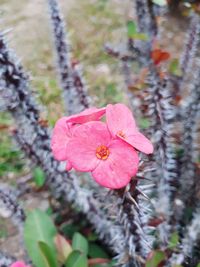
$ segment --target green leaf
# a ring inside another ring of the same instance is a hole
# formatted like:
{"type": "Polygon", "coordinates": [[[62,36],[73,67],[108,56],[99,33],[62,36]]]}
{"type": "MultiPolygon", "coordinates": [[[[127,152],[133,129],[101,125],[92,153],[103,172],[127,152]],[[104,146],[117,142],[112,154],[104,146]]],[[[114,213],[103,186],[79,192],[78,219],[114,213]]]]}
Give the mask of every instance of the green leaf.
{"type": "Polygon", "coordinates": [[[52,251],[52,253],[56,253],[56,252],[53,240],[57,232],[57,231],[53,223],[49,217],[46,213],[37,209],[32,211],[27,215],[27,217],[25,222],[24,231],[24,239],[27,251],[35,266],[38,267],[46,267],[46,264],[44,258],[41,254],[40,248],[39,247],[37,243],[41,241],[45,243],[49,246],[52,251]]]}
{"type": "Polygon", "coordinates": [[[35,184],[39,187],[42,187],[44,185],[45,181],[45,175],[41,168],[37,167],[38,168],[35,168],[33,172],[33,176],[35,184]]]}
{"type": "Polygon", "coordinates": [[[137,34],[137,30],[136,23],[132,21],[128,21],[127,24],[127,33],[129,38],[133,38],[134,35],[137,34]]]}
{"type": "Polygon", "coordinates": [[[85,254],[86,256],[88,253],[88,242],[86,238],[80,234],[81,233],[76,232],[73,237],[72,242],[72,247],[74,250],[78,250],[85,254]]]}
{"type": "Polygon", "coordinates": [[[179,63],[178,59],[173,59],[170,64],[169,67],[169,72],[174,75],[179,76],[183,75],[182,74],[179,64],[179,63]]]}
{"type": "Polygon", "coordinates": [[[58,267],[58,264],[56,259],[56,255],[49,246],[45,243],[41,241],[39,241],[38,244],[40,251],[43,257],[46,264],[46,267],[58,267]]]}
{"type": "Polygon", "coordinates": [[[133,21],[128,21],[127,24],[127,34],[129,38],[141,40],[145,41],[148,40],[148,36],[144,33],[141,33],[137,32],[137,27],[135,22],[133,21]]]}
{"type": "Polygon", "coordinates": [[[89,245],[89,250],[88,255],[92,258],[102,258],[109,259],[109,255],[98,245],[93,242],[90,242],[89,245]]]}
{"type": "Polygon", "coordinates": [[[80,230],[80,227],[76,225],[72,224],[64,224],[61,229],[63,234],[69,238],[70,239],[72,239],[74,234],[76,234],[74,233],[80,230]]]}
{"type": "Polygon", "coordinates": [[[165,253],[161,251],[154,251],[152,255],[147,261],[145,267],[158,267],[159,264],[164,260],[165,260],[165,253]]]}
{"type": "Polygon", "coordinates": [[[179,242],[179,236],[177,232],[174,232],[171,237],[169,241],[169,243],[168,247],[171,249],[176,248],[179,242]]]}
{"type": "Polygon", "coordinates": [[[158,5],[163,6],[167,5],[167,1],[165,0],[152,0],[153,3],[158,5]]]}
{"type": "Polygon", "coordinates": [[[69,256],[67,259],[65,263],[65,267],[88,267],[88,263],[87,258],[85,254],[83,254],[79,251],[74,250],[69,256]]]}
{"type": "Polygon", "coordinates": [[[197,267],[200,267],[200,263],[198,263],[197,267]]]}

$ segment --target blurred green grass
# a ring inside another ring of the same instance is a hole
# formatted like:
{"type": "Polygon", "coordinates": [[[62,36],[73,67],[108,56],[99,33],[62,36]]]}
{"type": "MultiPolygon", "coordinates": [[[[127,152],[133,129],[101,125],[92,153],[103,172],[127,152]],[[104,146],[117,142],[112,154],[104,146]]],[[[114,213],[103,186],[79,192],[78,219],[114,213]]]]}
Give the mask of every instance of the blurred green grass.
{"type": "Polygon", "coordinates": [[[11,139],[11,134],[9,134],[9,130],[8,130],[12,123],[9,114],[5,113],[1,113],[0,120],[0,126],[1,126],[6,129],[0,131],[4,133],[0,135],[0,177],[4,176],[6,173],[9,177],[9,174],[14,173],[19,174],[22,170],[24,165],[21,153],[13,143],[11,139]]]}

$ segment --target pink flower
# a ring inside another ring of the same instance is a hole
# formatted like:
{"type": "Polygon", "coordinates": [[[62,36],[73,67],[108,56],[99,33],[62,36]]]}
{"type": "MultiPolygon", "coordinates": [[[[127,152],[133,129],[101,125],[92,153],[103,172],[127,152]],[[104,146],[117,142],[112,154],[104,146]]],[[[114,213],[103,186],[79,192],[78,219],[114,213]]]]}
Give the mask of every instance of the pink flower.
{"type": "Polygon", "coordinates": [[[148,154],[153,152],[153,147],[150,141],[142,134],[138,131],[135,121],[131,112],[124,104],[117,104],[115,105],[108,105],[106,109],[104,108],[98,109],[94,107],[86,110],[78,114],[67,117],[64,117],[57,121],[53,131],[51,146],[54,157],[58,160],[67,162],[66,169],[69,170],[73,167],[75,170],[86,172],[90,172],[96,182],[105,187],[113,189],[118,189],[126,186],[137,172],[139,163],[138,154],[135,148],[138,150],[148,154]],[[99,121],[106,112],[106,124],[99,121]]]}
{"type": "MultiPolygon", "coordinates": [[[[57,121],[53,131],[51,142],[51,148],[54,156],[56,160],[63,161],[67,159],[67,145],[72,136],[74,128],[75,128],[77,123],[78,124],[84,123],[89,121],[98,120],[105,114],[105,108],[98,109],[94,107],[85,110],[82,112],[78,114],[67,117],[62,118],[57,121]]],[[[70,164],[68,163],[66,167],[67,170],[70,170],[71,168],[70,164]]]]}
{"type": "Polygon", "coordinates": [[[18,261],[14,263],[9,267],[32,267],[25,264],[25,263],[21,261],[18,261]]]}
{"type": "Polygon", "coordinates": [[[68,144],[67,155],[69,161],[76,170],[86,172],[91,171],[92,175],[96,182],[103,186],[108,188],[115,189],[121,188],[127,185],[130,181],[132,176],[136,174],[138,167],[139,160],[137,152],[129,145],[119,139],[117,140],[112,138],[109,132],[105,123],[101,122],[89,122],[75,128],[73,134],[73,138],[71,138],[68,144]]]}
{"type": "Polygon", "coordinates": [[[93,108],[89,108],[78,114],[73,115],[68,117],[67,121],[73,123],[82,124],[91,121],[96,121],[102,118],[102,117],[105,113],[106,112],[106,108],[102,108],[98,109],[95,107],[91,107],[93,108]]]}
{"type": "Polygon", "coordinates": [[[69,117],[63,117],[57,121],[55,127],[54,126],[51,142],[51,148],[54,156],[56,160],[63,161],[67,159],[67,145],[72,136],[73,130],[76,126],[75,126],[71,123],[67,123],[67,118],[69,117]]]}
{"type": "Polygon", "coordinates": [[[108,128],[113,137],[117,137],[129,144],[138,150],[144,153],[148,154],[153,153],[153,146],[151,142],[142,134],[138,131],[135,121],[131,112],[124,104],[119,104],[118,104],[113,105],[109,104],[106,109],[106,117],[108,128]]]}

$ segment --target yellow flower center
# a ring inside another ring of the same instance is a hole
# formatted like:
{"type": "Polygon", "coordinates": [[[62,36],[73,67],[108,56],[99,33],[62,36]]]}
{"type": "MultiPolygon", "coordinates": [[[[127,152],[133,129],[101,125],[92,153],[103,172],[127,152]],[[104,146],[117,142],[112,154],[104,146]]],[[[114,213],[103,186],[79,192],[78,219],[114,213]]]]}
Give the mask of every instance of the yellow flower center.
{"type": "Polygon", "coordinates": [[[110,153],[109,149],[105,146],[104,145],[100,145],[102,146],[97,147],[96,152],[96,156],[98,159],[105,160],[107,159],[110,153]]]}

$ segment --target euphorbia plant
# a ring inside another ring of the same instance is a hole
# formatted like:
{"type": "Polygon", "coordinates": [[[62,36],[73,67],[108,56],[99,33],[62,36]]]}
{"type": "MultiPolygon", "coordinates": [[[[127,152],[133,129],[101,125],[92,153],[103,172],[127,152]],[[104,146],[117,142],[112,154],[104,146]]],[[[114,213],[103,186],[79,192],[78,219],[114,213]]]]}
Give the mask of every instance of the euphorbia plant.
{"type": "MultiPolygon", "coordinates": [[[[15,121],[15,128],[14,135],[19,145],[30,159],[42,168],[46,176],[46,185],[50,186],[56,199],[62,198],[66,205],[75,206],[84,214],[93,226],[99,236],[117,257],[117,264],[124,267],[141,266],[157,267],[161,265],[172,266],[196,267],[199,261],[199,255],[196,251],[199,241],[200,226],[199,228],[200,213],[198,204],[199,150],[199,93],[200,76],[198,54],[200,23],[199,16],[193,13],[184,52],[180,61],[179,77],[171,77],[164,67],[165,61],[169,56],[167,51],[151,46],[162,34],[157,35],[160,27],[157,18],[158,7],[146,0],[135,0],[137,24],[129,23],[128,50],[125,54],[115,52],[111,54],[121,60],[126,76],[126,83],[128,87],[134,89],[135,85],[129,77],[131,73],[128,68],[130,61],[137,61],[143,70],[141,90],[129,94],[135,114],[144,117],[149,120],[150,127],[146,130],[154,143],[154,149],[153,162],[145,161],[150,165],[138,168],[138,150],[148,153],[153,149],[150,144],[135,128],[135,124],[128,114],[120,109],[121,104],[109,105],[104,109],[87,109],[83,113],[62,118],[55,126],[52,144],[54,155],[59,161],[67,161],[67,168],[91,172],[95,180],[106,188],[117,189],[126,185],[126,189],[108,191],[89,180],[87,185],[82,177],[68,172],[63,168],[63,164],[53,159],[51,155],[49,129],[42,123],[39,110],[30,91],[26,73],[7,47],[2,34],[0,38],[0,50],[1,80],[0,93],[3,97],[4,106],[12,115],[15,121]],[[169,244],[170,239],[175,230],[179,238],[175,248],[169,244]],[[186,84],[189,79],[189,100],[180,94],[186,84]],[[184,148],[183,157],[177,157],[176,151],[181,142],[184,148]],[[106,113],[106,123],[98,120],[106,113]],[[187,108],[177,103],[188,102],[187,108]],[[139,101],[136,107],[134,101],[138,96],[139,101]],[[139,168],[140,173],[131,179],[139,168]],[[149,166],[154,172],[149,173],[149,166]],[[141,190],[147,189],[146,195],[141,190]],[[152,185],[149,179],[157,186],[152,185]],[[196,70],[193,72],[192,64],[196,70]],[[142,183],[137,181],[142,178],[142,183]],[[148,203],[143,200],[148,198],[148,203]],[[113,151],[113,142],[115,146],[113,151]]],[[[76,64],[72,64],[66,40],[64,25],[56,0],[49,0],[50,9],[54,33],[61,84],[64,92],[66,106],[70,115],[82,111],[90,106],[82,77],[76,64]]],[[[4,188],[0,188],[0,196],[1,204],[23,228],[24,212],[10,193],[6,192],[4,188]]],[[[52,245],[53,236],[49,242],[40,239],[36,247],[41,249],[40,254],[46,255],[52,245]]],[[[77,257],[84,258],[84,263],[89,264],[81,253],[75,252],[69,262],[77,257]]],[[[55,266],[55,262],[49,255],[46,262],[51,261],[55,266]]],[[[36,225],[32,225],[30,232],[34,232],[36,225]]]]}

